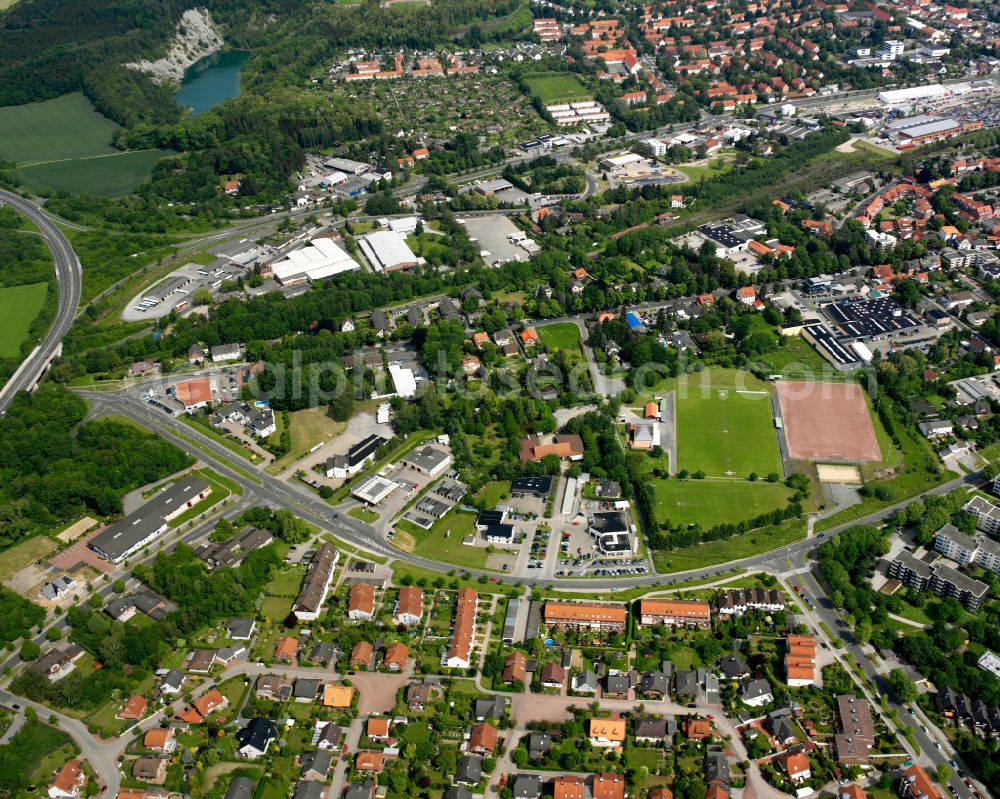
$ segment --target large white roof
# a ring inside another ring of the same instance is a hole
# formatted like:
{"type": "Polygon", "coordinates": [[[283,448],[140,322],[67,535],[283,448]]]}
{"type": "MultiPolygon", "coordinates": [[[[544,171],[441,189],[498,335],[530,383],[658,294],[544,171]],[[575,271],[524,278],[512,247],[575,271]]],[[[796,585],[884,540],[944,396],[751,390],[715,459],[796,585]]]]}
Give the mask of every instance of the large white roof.
{"type": "Polygon", "coordinates": [[[403,234],[392,231],[378,231],[366,235],[360,242],[359,247],[374,267],[382,271],[390,271],[394,269],[408,267],[417,263],[417,257],[408,246],[403,234]]]}
{"type": "Polygon", "coordinates": [[[927,85],[884,91],[878,94],[878,100],[883,103],[891,105],[921,99],[943,96],[951,94],[950,90],[939,84],[927,85]]]}
{"type": "Polygon", "coordinates": [[[416,381],[415,376],[412,370],[395,364],[390,364],[388,368],[396,393],[400,396],[405,398],[414,396],[416,392],[416,381]]]}
{"type": "Polygon", "coordinates": [[[360,265],[344,250],[330,238],[317,238],[305,247],[289,252],[285,258],[272,264],[273,275],[281,282],[296,275],[304,274],[311,280],[318,280],[350,270],[360,269],[360,265]]]}

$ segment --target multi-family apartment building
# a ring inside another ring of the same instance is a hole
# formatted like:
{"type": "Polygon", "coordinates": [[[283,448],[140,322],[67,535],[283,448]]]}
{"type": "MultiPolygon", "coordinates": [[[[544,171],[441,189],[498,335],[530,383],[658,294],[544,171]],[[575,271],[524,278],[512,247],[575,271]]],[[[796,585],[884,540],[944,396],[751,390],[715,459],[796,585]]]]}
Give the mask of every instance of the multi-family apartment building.
{"type": "Polygon", "coordinates": [[[919,558],[904,550],[897,555],[889,566],[889,576],[899,580],[905,585],[919,591],[929,590],[939,596],[951,596],[957,599],[968,609],[975,610],[980,606],[987,593],[988,586],[982,582],[969,577],[941,560],[934,553],[931,561],[919,558]]]}
{"type": "Polygon", "coordinates": [[[616,632],[624,632],[626,620],[626,610],[623,605],[599,603],[549,602],[543,606],[543,619],[545,624],[563,629],[583,629],[616,632]]]}
{"type": "Polygon", "coordinates": [[[963,566],[973,564],[1000,574],[1000,542],[981,534],[970,536],[962,532],[949,523],[939,530],[935,537],[935,549],[947,558],[963,566]]]}
{"type": "Polygon", "coordinates": [[[706,626],[710,624],[711,610],[708,602],[689,600],[655,599],[641,599],[639,605],[639,624],[644,625],[652,625],[663,624],[669,626],[706,626]]]}

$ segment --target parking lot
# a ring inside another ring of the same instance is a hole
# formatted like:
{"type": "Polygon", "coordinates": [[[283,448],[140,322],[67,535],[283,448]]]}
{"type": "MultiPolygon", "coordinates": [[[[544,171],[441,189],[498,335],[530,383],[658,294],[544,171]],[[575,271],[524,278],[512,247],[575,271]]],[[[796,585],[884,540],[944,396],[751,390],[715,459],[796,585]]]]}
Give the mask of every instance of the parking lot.
{"type": "MultiPolygon", "coordinates": [[[[510,261],[519,260],[524,261],[528,259],[528,253],[507,239],[508,235],[520,231],[506,216],[498,215],[489,216],[460,218],[459,221],[466,226],[469,236],[477,242],[480,251],[488,251],[491,255],[485,260],[492,262],[497,260],[510,261]]],[[[503,201],[508,201],[506,195],[503,201]]]]}
{"type": "Polygon", "coordinates": [[[192,307],[192,298],[195,292],[201,289],[206,289],[214,295],[218,293],[224,281],[237,279],[242,271],[238,267],[232,266],[224,259],[219,258],[211,266],[189,263],[171,272],[169,276],[151,286],[147,286],[133,298],[124,309],[121,316],[124,321],[137,321],[159,319],[172,311],[185,312],[192,307]]]}

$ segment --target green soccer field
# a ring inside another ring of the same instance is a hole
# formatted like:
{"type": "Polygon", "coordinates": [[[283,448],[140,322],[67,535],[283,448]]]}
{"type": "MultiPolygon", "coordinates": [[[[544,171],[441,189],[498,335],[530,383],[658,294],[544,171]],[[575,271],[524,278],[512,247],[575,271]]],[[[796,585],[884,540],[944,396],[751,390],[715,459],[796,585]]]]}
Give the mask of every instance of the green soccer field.
{"type": "Polygon", "coordinates": [[[546,105],[592,99],[593,95],[579,80],[573,73],[565,73],[553,72],[551,73],[539,73],[526,77],[525,81],[532,95],[538,96],[542,103],[546,105]]]}
{"type": "Polygon", "coordinates": [[[64,191],[72,194],[87,193],[102,197],[119,197],[130,193],[148,180],[156,162],[172,153],[161,150],[145,150],[141,151],[115,153],[110,155],[57,161],[18,168],[15,172],[27,187],[34,190],[49,190],[64,191]]]}
{"type": "Polygon", "coordinates": [[[48,283],[35,283],[26,285],[0,288],[0,357],[17,357],[20,353],[21,343],[27,338],[30,326],[43,307],[47,292],[48,283]]]}
{"type": "Polygon", "coordinates": [[[732,388],[706,390],[691,388],[677,392],[677,454],[678,468],[694,472],[700,470],[709,476],[729,476],[744,477],[753,471],[763,477],[772,472],[781,473],[781,464],[770,399],[770,386],[758,389],[748,388],[745,393],[732,388]]]}
{"type": "Polygon", "coordinates": [[[722,479],[688,480],[669,479],[651,481],[654,493],[654,512],[659,523],[668,520],[674,524],[686,524],[697,523],[706,528],[723,523],[736,523],[786,506],[793,491],[780,482],[771,484],[763,480],[751,481],[744,479],[722,479]]]}
{"type": "Polygon", "coordinates": [[[0,108],[0,157],[18,164],[76,158],[115,152],[112,146],[112,137],[118,126],[112,121],[97,112],[82,93],[74,93],[47,101],[0,108]]]}

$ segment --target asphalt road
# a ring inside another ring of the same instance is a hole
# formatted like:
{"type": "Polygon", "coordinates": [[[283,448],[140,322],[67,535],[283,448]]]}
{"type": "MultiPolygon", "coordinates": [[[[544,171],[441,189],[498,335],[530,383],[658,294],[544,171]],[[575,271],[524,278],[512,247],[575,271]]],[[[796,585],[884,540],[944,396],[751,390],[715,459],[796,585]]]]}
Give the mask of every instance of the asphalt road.
{"type": "MultiPolygon", "coordinates": [[[[169,440],[193,456],[211,464],[215,469],[239,483],[244,488],[244,498],[276,507],[287,507],[304,519],[332,533],[346,542],[394,559],[437,572],[449,572],[454,566],[400,550],[382,536],[370,525],[339,512],[298,482],[286,483],[262,471],[246,466],[260,482],[255,482],[228,467],[232,454],[222,445],[126,392],[79,391],[81,395],[96,406],[127,417],[169,440]]],[[[870,524],[882,521],[917,498],[933,494],[943,494],[956,488],[974,485],[981,481],[977,472],[953,479],[919,495],[879,510],[861,518],[842,523],[820,534],[768,552],[724,564],[665,575],[653,574],[604,580],[587,579],[543,580],[471,569],[463,569],[476,577],[483,575],[510,583],[607,592],[649,585],[666,585],[716,575],[734,568],[773,567],[797,556],[804,556],[825,540],[859,524],[870,524]]]]}
{"type": "Polygon", "coordinates": [[[4,413],[18,391],[31,389],[41,377],[50,361],[61,349],[62,338],[70,328],[80,299],[82,286],[82,272],[80,262],[67,239],[41,208],[32,202],[5,190],[0,190],[0,202],[7,204],[22,214],[38,227],[42,237],[52,254],[59,295],[56,315],[47,333],[41,342],[22,363],[15,373],[0,390],[0,414],[4,413]]]}
{"type": "MultiPolygon", "coordinates": [[[[806,594],[814,598],[811,612],[822,620],[826,627],[843,641],[843,651],[850,654],[856,663],[864,669],[865,676],[877,689],[878,693],[887,696],[889,707],[897,712],[900,725],[912,728],[914,738],[919,746],[920,754],[917,760],[922,766],[932,768],[953,758],[967,775],[971,773],[943,734],[934,735],[937,731],[922,714],[916,711],[916,702],[911,705],[904,704],[892,690],[884,676],[876,667],[869,652],[858,643],[851,631],[811,570],[803,568],[796,576],[806,594]]],[[[961,799],[973,799],[972,792],[952,768],[953,773],[949,782],[961,799]]]]}

